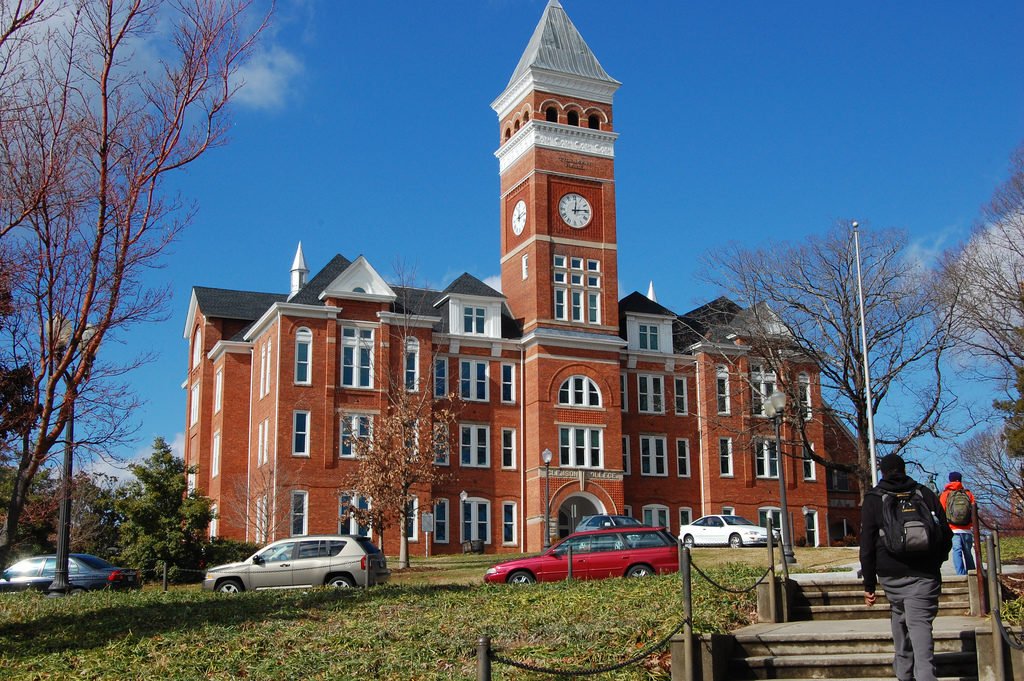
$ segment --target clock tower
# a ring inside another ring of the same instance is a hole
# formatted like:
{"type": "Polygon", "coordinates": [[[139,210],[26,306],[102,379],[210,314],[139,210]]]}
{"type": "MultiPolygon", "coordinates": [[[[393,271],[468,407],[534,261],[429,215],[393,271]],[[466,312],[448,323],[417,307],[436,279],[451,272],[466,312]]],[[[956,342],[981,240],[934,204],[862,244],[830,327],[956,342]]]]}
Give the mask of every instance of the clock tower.
{"type": "Polygon", "coordinates": [[[565,509],[610,513],[622,512],[620,354],[624,342],[618,336],[618,296],[614,164],[613,95],[621,84],[607,74],[557,0],[550,0],[505,90],[491,105],[499,117],[499,141],[502,289],[514,317],[522,324],[527,392],[524,396],[523,454],[528,485],[526,519],[529,548],[534,551],[545,507],[542,451],[551,450],[551,526],[563,529],[575,519],[565,509]],[[594,385],[599,399],[577,400],[594,385]]]}

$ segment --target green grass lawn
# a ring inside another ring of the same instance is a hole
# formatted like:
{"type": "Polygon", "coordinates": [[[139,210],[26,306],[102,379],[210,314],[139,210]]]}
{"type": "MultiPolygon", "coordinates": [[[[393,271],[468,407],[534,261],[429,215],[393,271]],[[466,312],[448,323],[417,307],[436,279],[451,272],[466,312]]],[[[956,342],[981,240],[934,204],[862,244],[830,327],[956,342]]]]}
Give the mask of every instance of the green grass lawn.
{"type": "MultiPolygon", "coordinates": [[[[596,582],[567,582],[519,587],[481,585],[479,565],[458,567],[473,573],[473,584],[435,583],[409,584],[415,571],[396,576],[394,584],[368,590],[328,590],[247,593],[234,596],[206,593],[196,588],[128,593],[92,593],[71,599],[49,599],[38,594],[12,595],[0,599],[0,679],[80,678],[85,679],[474,679],[474,646],[479,635],[490,635],[503,656],[536,664],[568,668],[609,664],[627,658],[668,633],[682,618],[680,581],[677,575],[634,580],[613,579],[596,582]]],[[[699,631],[724,631],[746,623],[754,611],[754,595],[723,593],[694,578],[694,627],[699,631]]],[[[606,679],[668,679],[668,654],[654,654],[638,665],[600,677],[606,679]]],[[[701,567],[718,582],[739,587],[752,585],[764,570],[742,565],[701,567]]],[[[551,679],[495,665],[495,679],[551,679]]]]}

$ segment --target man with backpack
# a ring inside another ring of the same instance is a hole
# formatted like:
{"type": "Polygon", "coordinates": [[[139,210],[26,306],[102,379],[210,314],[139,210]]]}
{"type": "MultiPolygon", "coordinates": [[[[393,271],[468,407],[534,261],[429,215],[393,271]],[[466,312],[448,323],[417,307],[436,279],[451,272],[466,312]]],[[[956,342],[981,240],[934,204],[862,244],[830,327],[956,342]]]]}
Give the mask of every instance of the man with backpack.
{"type": "Polygon", "coordinates": [[[939,500],[946,512],[948,521],[953,533],[952,556],[955,570],[958,575],[966,575],[969,570],[975,569],[975,564],[972,553],[973,545],[973,537],[972,528],[975,497],[962,483],[962,474],[956,470],[949,474],[949,482],[939,496],[939,500]]]}
{"type": "Polygon", "coordinates": [[[874,606],[876,585],[881,584],[891,608],[891,627],[895,645],[894,672],[898,681],[936,681],[932,624],[937,614],[941,587],[941,567],[948,556],[952,542],[952,535],[942,507],[934,492],[906,475],[905,461],[898,455],[890,453],[878,462],[883,479],[864,496],[860,540],[860,557],[866,606],[874,606]]]}

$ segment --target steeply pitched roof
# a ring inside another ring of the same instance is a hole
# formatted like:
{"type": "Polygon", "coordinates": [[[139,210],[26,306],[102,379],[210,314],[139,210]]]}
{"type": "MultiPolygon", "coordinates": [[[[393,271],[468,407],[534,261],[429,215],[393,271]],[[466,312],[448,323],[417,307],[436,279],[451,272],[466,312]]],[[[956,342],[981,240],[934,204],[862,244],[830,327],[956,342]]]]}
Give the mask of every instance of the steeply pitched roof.
{"type": "Polygon", "coordinates": [[[631,312],[641,314],[645,314],[667,316],[676,316],[676,313],[661,305],[655,301],[650,300],[648,297],[638,292],[634,291],[619,302],[619,310],[620,314],[631,312]]]}
{"type": "Polygon", "coordinates": [[[505,298],[502,294],[489,286],[482,281],[468,273],[463,273],[444,290],[441,294],[458,294],[478,296],[482,297],[505,298]]]}
{"type": "Polygon", "coordinates": [[[199,308],[208,316],[230,319],[251,321],[257,319],[273,304],[287,300],[287,295],[195,286],[193,288],[199,308]]]}
{"type": "Polygon", "coordinates": [[[618,82],[607,74],[594,55],[557,0],[550,0],[508,84],[513,84],[531,68],[537,68],[617,84],[618,82]]]}
{"type": "Polygon", "coordinates": [[[289,302],[297,304],[315,305],[322,304],[318,296],[343,272],[351,265],[350,261],[338,253],[312,278],[307,281],[306,285],[295,294],[289,302]]]}
{"type": "Polygon", "coordinates": [[[713,301],[684,314],[679,317],[674,336],[674,345],[676,350],[680,351],[701,340],[721,340],[725,338],[727,328],[730,328],[734,318],[744,309],[727,297],[721,297],[713,301]]]}

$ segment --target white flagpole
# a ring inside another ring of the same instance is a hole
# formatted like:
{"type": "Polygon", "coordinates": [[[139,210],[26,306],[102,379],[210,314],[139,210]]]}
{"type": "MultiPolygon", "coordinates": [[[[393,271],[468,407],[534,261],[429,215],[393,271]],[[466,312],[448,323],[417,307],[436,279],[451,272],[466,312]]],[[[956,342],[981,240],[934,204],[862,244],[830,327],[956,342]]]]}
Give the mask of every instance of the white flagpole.
{"type": "Polygon", "coordinates": [[[873,422],[873,410],[866,331],[861,271],[861,261],[859,243],[858,223],[854,220],[852,224],[855,246],[860,328],[867,407],[867,419],[871,475],[873,484],[877,486],[878,480],[877,461],[873,422]]]}

